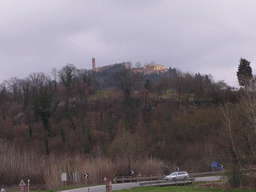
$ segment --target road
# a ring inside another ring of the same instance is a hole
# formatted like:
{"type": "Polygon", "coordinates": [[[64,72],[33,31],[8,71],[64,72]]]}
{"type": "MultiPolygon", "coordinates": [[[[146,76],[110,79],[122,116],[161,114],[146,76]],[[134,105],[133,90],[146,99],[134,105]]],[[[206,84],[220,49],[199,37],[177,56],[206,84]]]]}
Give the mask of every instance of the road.
{"type": "MultiPolygon", "coordinates": [[[[73,189],[69,190],[61,191],[62,192],[105,192],[106,185],[100,185],[98,186],[94,186],[82,188],[73,189]]],[[[126,183],[116,184],[112,184],[112,191],[114,191],[124,189],[128,189],[136,187],[139,187],[139,181],[138,183],[132,182],[134,183],[126,183]]],[[[209,176],[205,177],[199,177],[195,178],[195,182],[200,181],[216,181],[220,180],[220,176],[209,176]]]]}

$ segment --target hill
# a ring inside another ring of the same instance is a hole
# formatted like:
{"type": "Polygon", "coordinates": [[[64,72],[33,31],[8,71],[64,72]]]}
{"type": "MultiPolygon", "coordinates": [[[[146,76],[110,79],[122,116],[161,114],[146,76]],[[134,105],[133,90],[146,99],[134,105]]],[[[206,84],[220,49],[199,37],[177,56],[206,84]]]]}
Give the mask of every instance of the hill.
{"type": "MultiPolygon", "coordinates": [[[[232,103],[232,108],[236,109],[240,103],[240,93],[233,91],[223,82],[214,83],[209,75],[183,73],[175,69],[170,69],[164,73],[155,73],[149,74],[135,73],[130,69],[125,69],[122,64],[117,64],[98,72],[90,72],[86,70],[79,70],[73,65],[67,65],[55,73],[54,80],[42,73],[32,74],[24,80],[13,78],[3,84],[0,93],[0,122],[1,128],[0,132],[2,153],[5,155],[0,158],[2,172],[1,177],[9,184],[17,183],[17,174],[21,174],[26,178],[30,175],[35,175],[35,181],[44,183],[50,167],[53,155],[57,162],[62,163],[62,158],[75,163],[77,156],[88,160],[97,159],[109,159],[114,164],[116,172],[110,174],[119,175],[129,174],[130,170],[141,167],[143,160],[154,157],[157,168],[150,170],[165,174],[177,166],[190,171],[211,171],[211,161],[215,160],[228,165],[235,149],[236,155],[244,153],[251,157],[250,148],[246,148],[246,142],[251,141],[251,137],[244,133],[247,138],[243,139],[239,137],[241,133],[236,131],[236,138],[232,141],[228,134],[231,128],[226,126],[225,121],[229,121],[223,112],[223,106],[232,103]],[[23,173],[13,167],[13,159],[19,158],[22,165],[36,160],[38,163],[33,162],[34,167],[29,166],[29,170],[23,173]],[[232,142],[244,144],[230,147],[232,142]],[[40,170],[41,174],[37,175],[35,170],[40,170]],[[8,174],[5,168],[9,169],[8,174]]],[[[232,128],[239,130],[239,124],[234,124],[232,128]]],[[[243,159],[240,163],[246,163],[247,158],[243,159]]],[[[143,172],[151,172],[146,167],[143,172]]],[[[254,147],[254,142],[249,144],[254,147]]]]}

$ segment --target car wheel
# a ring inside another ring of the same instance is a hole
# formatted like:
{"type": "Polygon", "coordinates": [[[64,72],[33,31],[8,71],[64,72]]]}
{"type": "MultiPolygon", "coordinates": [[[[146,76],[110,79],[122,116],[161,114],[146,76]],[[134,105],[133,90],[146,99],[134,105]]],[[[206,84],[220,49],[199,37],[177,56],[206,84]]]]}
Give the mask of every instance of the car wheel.
{"type": "Polygon", "coordinates": [[[185,176],[184,179],[185,181],[187,178],[187,176],[185,176]]]}
{"type": "Polygon", "coordinates": [[[171,180],[176,181],[176,178],[174,178],[171,180]]]}

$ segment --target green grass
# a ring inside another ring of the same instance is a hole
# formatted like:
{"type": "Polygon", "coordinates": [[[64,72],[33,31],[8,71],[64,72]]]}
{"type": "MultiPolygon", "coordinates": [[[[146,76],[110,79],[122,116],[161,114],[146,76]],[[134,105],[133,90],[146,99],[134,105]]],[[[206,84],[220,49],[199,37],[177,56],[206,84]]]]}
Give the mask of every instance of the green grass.
{"type": "MultiPolygon", "coordinates": [[[[197,187],[201,184],[204,184],[208,182],[196,182],[189,186],[162,186],[164,187],[150,186],[138,187],[130,189],[126,189],[114,191],[115,192],[256,192],[256,189],[248,190],[250,189],[223,189],[219,188],[203,187],[197,187]]],[[[43,190],[38,191],[30,190],[30,192],[54,192],[72,189],[78,188],[89,187],[88,185],[86,186],[68,186],[60,188],[55,189],[43,190]]],[[[18,190],[6,190],[9,192],[21,192],[18,190]]],[[[25,190],[25,192],[27,191],[27,187],[25,190]]]]}
{"type": "MultiPolygon", "coordinates": [[[[29,192],[54,192],[67,190],[79,188],[89,187],[91,185],[82,185],[80,186],[68,186],[60,188],[53,189],[43,190],[31,190],[30,188],[29,192]]],[[[6,189],[6,191],[11,192],[19,192],[21,191],[17,189],[17,190],[10,189],[6,189]]],[[[27,186],[24,191],[25,192],[29,191],[28,190],[27,186]]]]}
{"type": "MultiPolygon", "coordinates": [[[[114,192],[256,192],[256,189],[251,190],[243,189],[223,189],[217,188],[203,187],[205,188],[190,186],[170,186],[160,187],[147,186],[143,187],[137,187],[137,188],[118,190],[114,192]]],[[[53,189],[41,191],[29,191],[32,192],[46,192],[67,190],[77,188],[73,186],[68,186],[70,187],[66,187],[57,189],[53,189]]],[[[14,192],[11,189],[9,192],[14,192]]],[[[15,190],[15,191],[16,192],[19,192],[19,190],[15,190]]],[[[81,187],[80,185],[79,189],[81,187]]],[[[24,190],[27,191],[27,189],[24,190]]]]}
{"type": "Polygon", "coordinates": [[[206,188],[196,187],[177,186],[161,187],[154,187],[148,186],[146,187],[142,187],[129,189],[125,189],[116,191],[114,192],[192,192],[196,191],[201,192],[251,192],[255,191],[256,192],[256,189],[252,190],[240,189],[231,189],[227,190],[218,188],[214,188],[204,187],[206,188]]]}

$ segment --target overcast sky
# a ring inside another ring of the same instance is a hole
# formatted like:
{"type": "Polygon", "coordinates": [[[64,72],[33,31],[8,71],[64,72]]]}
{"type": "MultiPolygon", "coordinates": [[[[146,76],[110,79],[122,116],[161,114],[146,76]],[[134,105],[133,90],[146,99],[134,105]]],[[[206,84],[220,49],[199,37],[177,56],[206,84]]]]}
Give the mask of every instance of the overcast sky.
{"type": "Polygon", "coordinates": [[[42,0],[0,0],[0,83],[13,77],[24,78],[35,72],[43,72],[49,76],[53,68],[59,70],[67,64],[74,64],[77,68],[92,69],[92,57],[96,57],[96,67],[128,61],[132,61],[133,67],[138,61],[144,64],[153,61],[167,68],[172,67],[188,73],[210,74],[215,82],[223,80],[230,86],[238,86],[236,74],[241,56],[251,62],[252,72],[256,75],[256,0],[216,0],[212,1],[202,0],[42,0]]]}

